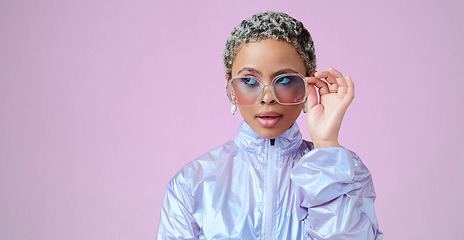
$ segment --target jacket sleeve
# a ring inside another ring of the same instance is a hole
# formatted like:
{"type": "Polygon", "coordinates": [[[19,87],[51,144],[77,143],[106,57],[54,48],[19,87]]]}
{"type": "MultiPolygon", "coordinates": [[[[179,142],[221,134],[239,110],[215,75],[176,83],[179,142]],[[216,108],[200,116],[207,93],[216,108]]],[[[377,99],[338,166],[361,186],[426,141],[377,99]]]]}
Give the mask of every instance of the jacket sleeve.
{"type": "Polygon", "coordinates": [[[192,203],[193,201],[192,196],[187,189],[185,182],[181,174],[178,174],[170,181],[167,187],[163,203],[157,237],[158,240],[187,239],[198,239],[200,229],[192,213],[193,209],[192,203]]]}
{"type": "Polygon", "coordinates": [[[375,194],[371,174],[356,154],[342,147],[331,147],[329,148],[314,149],[302,157],[292,170],[291,176],[296,192],[297,215],[299,220],[304,222],[304,233],[307,238],[320,240],[325,239],[359,239],[380,240],[384,236],[379,230],[374,208],[375,194]]]}

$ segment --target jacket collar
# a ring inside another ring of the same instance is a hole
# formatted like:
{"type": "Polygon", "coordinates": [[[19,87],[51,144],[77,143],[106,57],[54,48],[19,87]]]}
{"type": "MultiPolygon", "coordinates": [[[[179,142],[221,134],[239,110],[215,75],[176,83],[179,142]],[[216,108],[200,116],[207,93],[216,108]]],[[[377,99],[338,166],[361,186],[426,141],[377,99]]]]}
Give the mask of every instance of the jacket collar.
{"type": "MultiPolygon", "coordinates": [[[[270,139],[265,139],[260,136],[244,121],[240,125],[238,131],[238,135],[235,140],[235,144],[249,152],[260,154],[264,153],[264,149],[270,146],[270,139]]],[[[298,149],[303,142],[301,134],[298,126],[296,121],[290,128],[281,135],[275,139],[274,145],[280,153],[282,155],[286,155],[298,149]]]]}

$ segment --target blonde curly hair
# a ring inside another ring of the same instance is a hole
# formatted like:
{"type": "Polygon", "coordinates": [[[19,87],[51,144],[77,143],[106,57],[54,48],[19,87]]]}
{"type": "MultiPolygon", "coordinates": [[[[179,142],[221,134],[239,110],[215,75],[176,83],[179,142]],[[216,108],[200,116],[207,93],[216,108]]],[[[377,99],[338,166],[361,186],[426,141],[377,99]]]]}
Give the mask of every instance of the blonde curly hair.
{"type": "Polygon", "coordinates": [[[306,67],[306,74],[307,76],[316,69],[316,59],[314,45],[313,41],[308,31],[301,22],[293,18],[286,13],[267,11],[268,12],[258,13],[247,19],[242,21],[239,25],[234,28],[226,42],[225,49],[223,56],[224,71],[231,79],[231,68],[236,55],[243,44],[250,42],[257,42],[263,39],[268,39],[270,38],[287,42],[293,45],[302,59],[306,67]]]}

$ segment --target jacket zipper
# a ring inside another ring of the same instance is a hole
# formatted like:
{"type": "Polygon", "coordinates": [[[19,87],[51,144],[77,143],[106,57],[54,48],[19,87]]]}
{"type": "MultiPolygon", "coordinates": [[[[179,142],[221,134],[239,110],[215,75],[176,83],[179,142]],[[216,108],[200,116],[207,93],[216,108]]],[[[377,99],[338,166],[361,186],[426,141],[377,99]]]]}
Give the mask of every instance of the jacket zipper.
{"type": "Polygon", "coordinates": [[[273,238],[273,231],[274,223],[273,225],[274,209],[274,190],[275,185],[274,181],[275,177],[275,164],[276,160],[275,151],[275,139],[271,139],[269,145],[267,153],[267,162],[266,185],[266,194],[265,217],[266,215],[265,224],[265,239],[269,240],[273,238]]]}

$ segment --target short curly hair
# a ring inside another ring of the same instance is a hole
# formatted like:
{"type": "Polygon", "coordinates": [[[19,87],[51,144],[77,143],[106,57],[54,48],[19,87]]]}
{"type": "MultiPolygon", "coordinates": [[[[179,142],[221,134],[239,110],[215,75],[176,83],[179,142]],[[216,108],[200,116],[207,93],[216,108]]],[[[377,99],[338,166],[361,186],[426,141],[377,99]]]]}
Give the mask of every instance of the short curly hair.
{"type": "Polygon", "coordinates": [[[313,41],[308,31],[301,22],[297,20],[285,13],[268,11],[262,13],[258,13],[247,19],[242,21],[240,25],[236,26],[227,40],[223,57],[224,70],[230,79],[231,77],[232,65],[237,53],[242,45],[251,42],[257,42],[263,39],[268,39],[270,38],[287,42],[293,45],[302,59],[306,67],[306,74],[307,76],[316,69],[316,59],[314,45],[313,41]]]}

